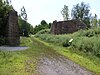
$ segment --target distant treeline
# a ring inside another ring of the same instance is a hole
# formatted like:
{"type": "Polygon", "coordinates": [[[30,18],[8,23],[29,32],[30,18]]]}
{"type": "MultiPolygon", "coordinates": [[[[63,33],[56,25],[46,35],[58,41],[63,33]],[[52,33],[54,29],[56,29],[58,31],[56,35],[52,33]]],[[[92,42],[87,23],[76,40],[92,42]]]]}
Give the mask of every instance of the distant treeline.
{"type": "Polygon", "coordinates": [[[29,23],[21,18],[21,16],[19,16],[18,23],[19,21],[20,34],[22,36],[30,36],[28,35],[33,34],[33,26],[29,23]]]}
{"type": "Polygon", "coordinates": [[[44,29],[50,29],[51,25],[51,23],[48,24],[45,20],[42,20],[40,24],[35,26],[34,29],[33,33],[35,34],[40,31],[44,29]]]}

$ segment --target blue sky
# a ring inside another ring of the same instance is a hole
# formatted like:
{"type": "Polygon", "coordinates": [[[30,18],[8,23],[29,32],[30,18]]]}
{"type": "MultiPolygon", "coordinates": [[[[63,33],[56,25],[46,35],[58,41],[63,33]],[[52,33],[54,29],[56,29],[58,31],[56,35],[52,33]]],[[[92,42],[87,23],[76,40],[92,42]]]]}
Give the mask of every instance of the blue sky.
{"type": "Polygon", "coordinates": [[[51,22],[51,23],[55,20],[59,21],[63,20],[63,18],[61,14],[61,11],[64,6],[65,5],[67,5],[68,6],[70,11],[68,12],[71,13],[71,10],[74,4],[75,5],[78,3],[85,2],[85,4],[89,4],[91,8],[91,12],[94,14],[96,13],[99,19],[100,17],[100,12],[99,14],[100,10],[100,0],[12,0],[12,4],[15,10],[19,13],[20,13],[20,9],[21,9],[23,5],[25,7],[28,17],[28,22],[32,24],[34,26],[39,24],[42,20],[46,20],[47,23],[51,22]]]}

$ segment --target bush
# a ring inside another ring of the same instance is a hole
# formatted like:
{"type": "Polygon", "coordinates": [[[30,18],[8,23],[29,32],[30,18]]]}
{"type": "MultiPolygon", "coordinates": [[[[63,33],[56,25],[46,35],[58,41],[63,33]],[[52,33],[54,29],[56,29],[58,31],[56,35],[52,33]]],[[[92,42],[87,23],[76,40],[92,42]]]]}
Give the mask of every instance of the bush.
{"type": "Polygon", "coordinates": [[[79,30],[79,31],[72,34],[72,36],[77,37],[81,37],[82,36],[87,37],[91,37],[95,36],[100,35],[100,28],[95,28],[95,29],[83,30],[79,30]]]}
{"type": "Polygon", "coordinates": [[[82,51],[90,53],[90,52],[95,55],[98,56],[100,55],[100,38],[98,37],[94,37],[96,36],[90,38],[88,37],[79,37],[75,38],[73,42],[72,43],[72,47],[77,48],[82,51]]]}
{"type": "Polygon", "coordinates": [[[37,33],[38,34],[50,34],[50,29],[44,29],[42,30],[37,33]]]}
{"type": "Polygon", "coordinates": [[[91,53],[95,55],[96,56],[100,57],[100,37],[99,39],[100,35],[100,28],[96,28],[96,29],[82,30],[79,31],[72,34],[59,35],[45,34],[39,34],[34,36],[37,37],[47,42],[52,43],[63,46],[63,47],[67,47],[70,46],[76,48],[81,51],[85,52],[86,53],[91,53]],[[70,45],[69,41],[72,37],[73,41],[72,42],[70,45]]]}
{"type": "Polygon", "coordinates": [[[35,37],[37,37],[47,42],[54,43],[59,45],[63,45],[64,47],[68,46],[68,41],[72,38],[66,35],[58,35],[46,34],[38,34],[40,35],[36,34],[35,37]]]}

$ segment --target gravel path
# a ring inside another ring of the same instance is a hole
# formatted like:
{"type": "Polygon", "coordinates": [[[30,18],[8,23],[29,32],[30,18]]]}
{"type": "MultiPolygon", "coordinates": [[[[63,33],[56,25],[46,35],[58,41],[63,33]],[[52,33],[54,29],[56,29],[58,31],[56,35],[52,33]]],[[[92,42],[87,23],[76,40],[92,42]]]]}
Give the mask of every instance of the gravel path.
{"type": "Polygon", "coordinates": [[[93,73],[88,71],[88,70],[82,67],[75,63],[70,60],[63,57],[55,58],[56,57],[47,58],[49,57],[44,57],[40,59],[39,69],[38,67],[40,75],[93,75],[93,73]]]}
{"type": "Polygon", "coordinates": [[[29,48],[30,47],[10,47],[4,46],[0,46],[0,50],[7,51],[16,51],[25,50],[29,48]]]}

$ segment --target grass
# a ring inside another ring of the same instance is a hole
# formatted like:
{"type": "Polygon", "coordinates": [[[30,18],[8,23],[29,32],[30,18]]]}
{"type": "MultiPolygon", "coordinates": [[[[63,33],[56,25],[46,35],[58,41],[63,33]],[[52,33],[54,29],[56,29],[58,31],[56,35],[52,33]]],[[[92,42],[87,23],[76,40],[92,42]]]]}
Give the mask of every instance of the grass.
{"type": "Polygon", "coordinates": [[[57,47],[54,49],[58,51],[57,52],[65,56],[73,61],[74,61],[84,67],[91,71],[95,72],[97,74],[95,75],[100,75],[100,59],[94,56],[88,56],[88,55],[84,53],[79,51],[75,51],[64,48],[60,47],[61,48],[57,47]]]}
{"type": "Polygon", "coordinates": [[[37,69],[38,65],[38,63],[41,57],[47,55],[45,56],[50,56],[51,54],[54,55],[53,53],[55,52],[52,48],[45,45],[39,41],[37,40],[33,37],[25,38],[26,37],[21,37],[21,46],[29,46],[30,48],[26,50],[22,51],[0,51],[0,75],[39,75],[39,73],[37,69]]]}
{"type": "Polygon", "coordinates": [[[0,75],[31,75],[36,73],[36,70],[38,59],[40,55],[39,55],[41,51],[40,50],[38,47],[38,43],[32,41],[34,41],[34,40],[30,38],[21,37],[21,46],[29,46],[30,48],[26,50],[22,51],[16,51],[10,52],[12,51],[0,51],[0,75]]]}
{"type": "Polygon", "coordinates": [[[36,37],[43,41],[45,41],[44,44],[48,45],[46,46],[50,46],[54,49],[60,54],[63,55],[73,61],[77,63],[91,71],[95,72],[95,75],[100,75],[100,37],[99,39],[100,35],[100,28],[96,28],[92,29],[86,30],[81,30],[72,34],[57,35],[47,34],[38,34],[40,35],[36,34],[35,37],[36,37]],[[72,43],[69,43],[70,38],[71,39],[73,39],[72,43]],[[50,44],[47,44],[48,43],[50,44]]]}
{"type": "Polygon", "coordinates": [[[63,55],[67,58],[77,63],[91,71],[92,71],[96,74],[94,75],[100,75],[100,59],[90,54],[92,56],[90,56],[87,54],[78,50],[76,52],[76,48],[75,50],[73,49],[74,50],[70,49],[60,46],[56,45],[52,43],[48,43],[43,41],[39,39],[36,39],[43,43],[47,46],[51,47],[57,52],[62,55],[63,55]]]}
{"type": "Polygon", "coordinates": [[[50,43],[55,43],[53,44],[59,45],[65,47],[66,47],[70,46],[82,51],[89,54],[91,53],[93,55],[98,56],[96,57],[100,58],[100,37],[99,39],[100,35],[100,27],[98,28],[91,29],[85,30],[80,30],[74,33],[70,34],[59,35],[47,34],[36,34],[35,37],[42,39],[42,40],[50,43]],[[72,39],[74,40],[70,43],[69,40],[72,39]]]}
{"type": "Polygon", "coordinates": [[[29,46],[30,48],[26,50],[22,51],[12,51],[14,52],[8,51],[0,51],[0,75],[39,75],[37,71],[37,67],[39,59],[42,56],[46,54],[48,55],[52,55],[50,54],[54,55],[55,51],[56,52],[62,55],[63,55],[67,58],[70,59],[84,67],[85,67],[91,71],[95,72],[96,74],[94,75],[100,75],[100,59],[94,56],[93,57],[90,53],[91,56],[89,56],[85,53],[84,52],[80,52],[78,49],[76,52],[76,49],[74,50],[66,48],[67,47],[58,46],[52,43],[47,43],[36,38],[32,37],[31,38],[29,37],[30,38],[21,37],[21,46],[29,46]]]}

